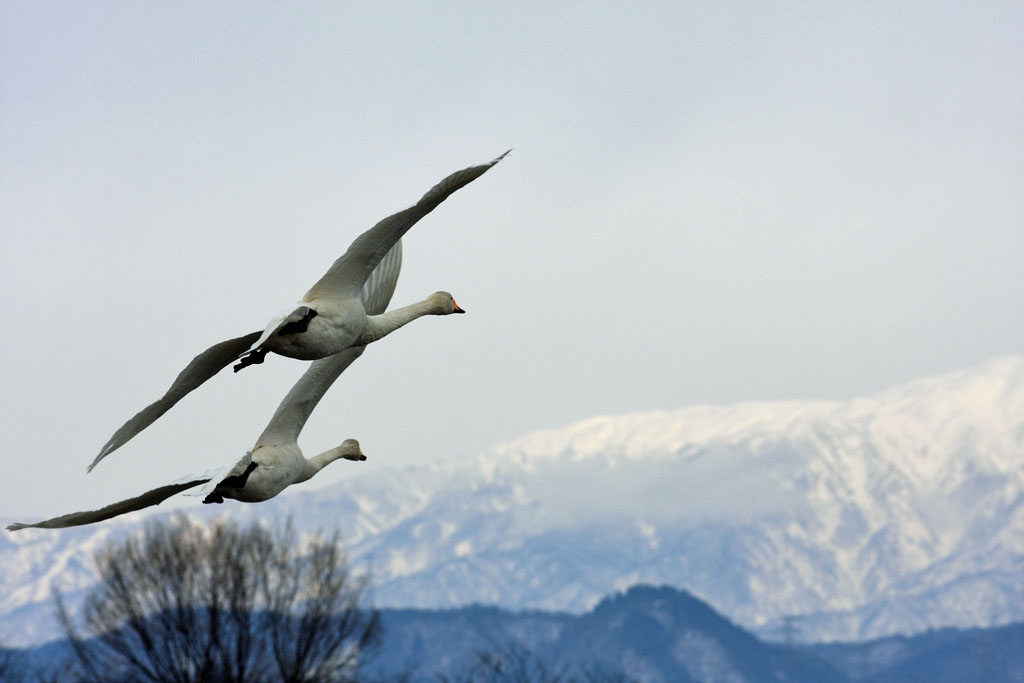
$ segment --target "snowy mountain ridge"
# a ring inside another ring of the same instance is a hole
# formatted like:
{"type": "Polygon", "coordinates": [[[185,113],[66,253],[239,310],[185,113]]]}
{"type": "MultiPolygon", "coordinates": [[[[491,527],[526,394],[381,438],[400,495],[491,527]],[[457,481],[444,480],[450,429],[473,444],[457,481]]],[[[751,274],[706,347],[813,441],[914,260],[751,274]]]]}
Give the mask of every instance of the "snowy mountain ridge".
{"type": "MultiPolygon", "coordinates": [[[[772,637],[785,617],[796,616],[807,640],[857,639],[945,626],[989,626],[1024,618],[1024,358],[1000,358],[973,369],[914,381],[870,397],[846,401],[794,401],[693,407],[587,419],[559,429],[536,431],[467,459],[367,474],[319,491],[298,492],[260,505],[197,509],[196,515],[272,518],[290,514],[300,529],[325,529],[324,519],[339,524],[353,560],[371,565],[379,605],[446,608],[476,602],[506,607],[585,611],[610,592],[638,583],[668,584],[689,590],[741,625],[772,637]]],[[[0,539],[0,614],[22,634],[46,634],[41,615],[49,609],[49,589],[58,579],[71,595],[93,582],[89,560],[92,550],[146,516],[136,515],[113,523],[58,532],[28,530],[0,539]]]]}
{"type": "Polygon", "coordinates": [[[1000,439],[1007,422],[1020,422],[1024,399],[1024,361],[1020,358],[1000,358],[974,369],[913,381],[870,397],[844,401],[801,401],[747,402],[724,406],[704,405],[587,419],[558,429],[533,432],[496,447],[483,457],[502,458],[519,453],[535,458],[560,456],[571,450],[577,458],[605,455],[633,458],[676,453],[685,448],[716,442],[733,443],[778,433],[794,434],[816,422],[831,419],[854,425],[884,429],[888,420],[898,419],[900,429],[914,428],[907,436],[940,448],[931,455],[950,456],[943,447],[962,429],[990,428],[992,436],[1000,439]],[[933,426],[940,426],[940,432],[930,433],[933,426]]]}

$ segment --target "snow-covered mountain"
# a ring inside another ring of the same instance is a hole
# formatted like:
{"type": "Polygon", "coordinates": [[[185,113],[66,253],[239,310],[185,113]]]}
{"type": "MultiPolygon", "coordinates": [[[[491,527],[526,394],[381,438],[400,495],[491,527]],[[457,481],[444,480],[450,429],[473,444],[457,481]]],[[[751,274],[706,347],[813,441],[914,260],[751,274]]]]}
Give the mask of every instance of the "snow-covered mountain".
{"type": "MultiPolygon", "coordinates": [[[[380,606],[447,607],[477,602],[508,607],[584,611],[610,592],[638,583],[669,584],[691,591],[737,623],[769,637],[780,637],[782,621],[791,616],[803,640],[858,639],[944,626],[988,626],[1024,619],[1024,358],[1003,358],[958,373],[918,380],[871,397],[844,402],[801,401],[694,407],[589,419],[560,429],[532,433],[469,459],[371,473],[320,491],[294,493],[258,506],[204,507],[197,514],[229,514],[236,518],[292,515],[299,528],[329,530],[339,524],[353,560],[370,562],[380,606]]],[[[107,524],[60,532],[27,530],[0,538],[0,642],[35,642],[52,634],[49,593],[56,581],[70,597],[93,581],[90,556],[95,549],[142,518],[140,514],[107,524]]]]}

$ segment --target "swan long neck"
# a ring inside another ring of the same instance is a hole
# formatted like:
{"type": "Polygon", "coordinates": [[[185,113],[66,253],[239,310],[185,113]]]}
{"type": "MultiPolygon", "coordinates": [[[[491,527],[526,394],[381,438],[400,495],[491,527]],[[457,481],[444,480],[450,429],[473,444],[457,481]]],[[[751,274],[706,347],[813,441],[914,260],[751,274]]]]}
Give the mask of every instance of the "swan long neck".
{"type": "Polygon", "coordinates": [[[329,464],[340,459],[345,459],[357,461],[366,459],[357,441],[353,439],[348,439],[340,445],[307,459],[305,467],[296,480],[296,483],[308,480],[329,464]]]}
{"type": "Polygon", "coordinates": [[[440,314],[433,300],[429,298],[422,301],[380,314],[367,317],[367,324],[357,344],[364,345],[376,341],[416,319],[425,315],[435,315],[440,314]]]}
{"type": "Polygon", "coordinates": [[[336,447],[328,450],[315,456],[306,459],[306,466],[295,483],[306,481],[311,478],[329,464],[342,457],[339,453],[340,447],[336,447]]]}

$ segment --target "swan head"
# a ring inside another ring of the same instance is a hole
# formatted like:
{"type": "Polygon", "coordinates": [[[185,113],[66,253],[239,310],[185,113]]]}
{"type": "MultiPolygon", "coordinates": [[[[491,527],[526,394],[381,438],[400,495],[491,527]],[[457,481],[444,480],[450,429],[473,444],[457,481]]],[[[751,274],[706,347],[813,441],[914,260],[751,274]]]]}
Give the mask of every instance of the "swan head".
{"type": "Polygon", "coordinates": [[[368,458],[362,451],[359,442],[355,439],[347,439],[335,449],[335,454],[337,459],[345,459],[355,461],[364,461],[368,458]]]}
{"type": "Polygon", "coordinates": [[[456,313],[459,314],[466,313],[463,309],[459,307],[454,298],[450,293],[443,291],[438,291],[431,295],[427,300],[429,302],[431,313],[435,315],[447,315],[456,313]]]}

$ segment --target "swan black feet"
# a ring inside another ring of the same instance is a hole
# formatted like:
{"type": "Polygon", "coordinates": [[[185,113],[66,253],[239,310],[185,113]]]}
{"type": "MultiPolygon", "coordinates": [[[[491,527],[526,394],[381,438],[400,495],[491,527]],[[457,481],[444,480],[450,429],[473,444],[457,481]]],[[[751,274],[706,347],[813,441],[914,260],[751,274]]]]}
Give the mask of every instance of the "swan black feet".
{"type": "Polygon", "coordinates": [[[217,489],[241,489],[245,487],[247,480],[253,471],[258,467],[258,463],[254,462],[250,462],[244,471],[240,474],[226,477],[218,484],[216,489],[204,498],[203,503],[208,504],[214,503],[219,504],[224,502],[224,497],[217,489]]]}
{"type": "Polygon", "coordinates": [[[233,369],[236,373],[242,369],[251,365],[262,364],[268,351],[262,348],[258,348],[248,352],[242,356],[237,364],[233,366],[233,369]]]}

